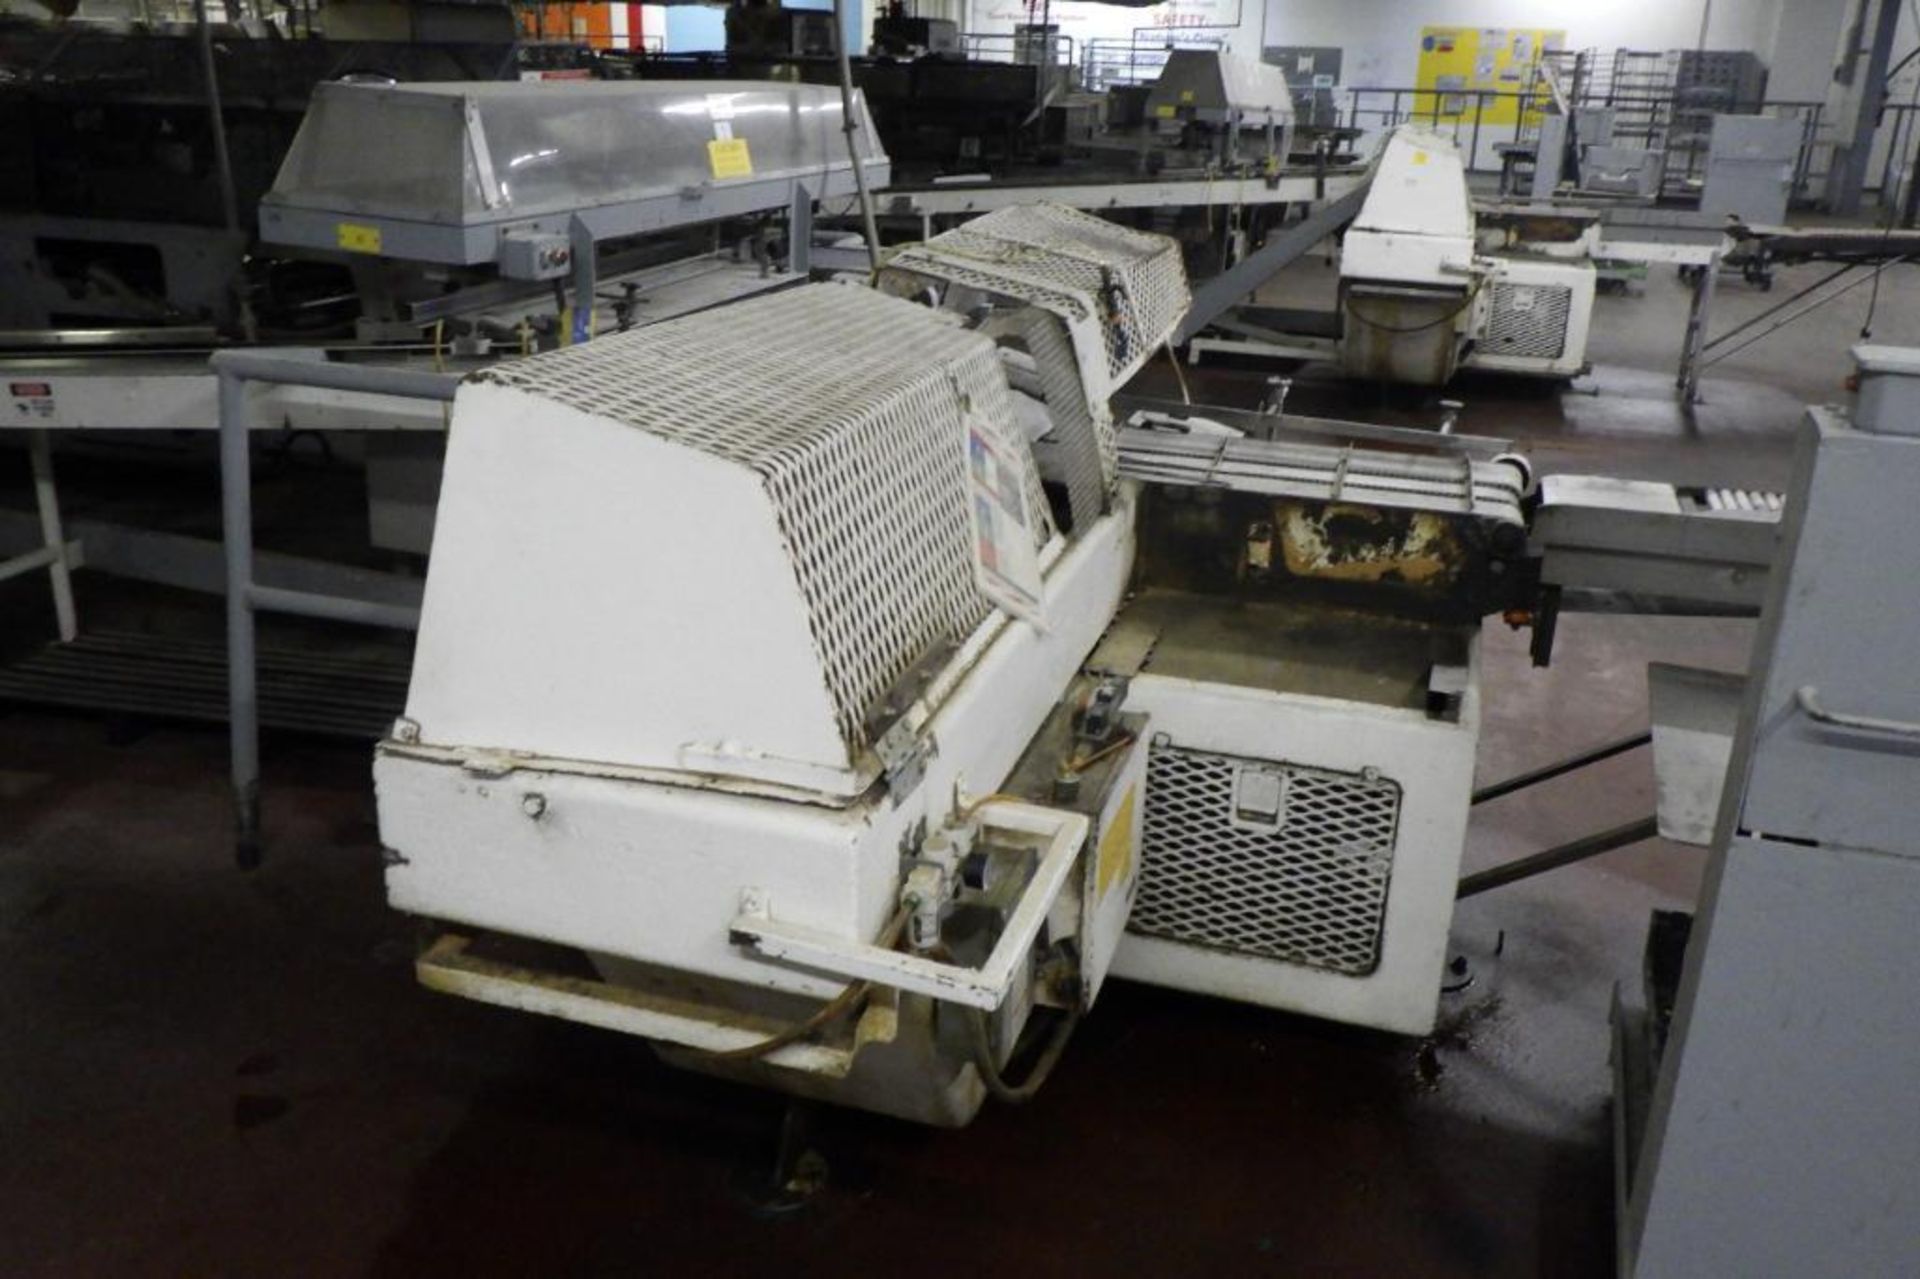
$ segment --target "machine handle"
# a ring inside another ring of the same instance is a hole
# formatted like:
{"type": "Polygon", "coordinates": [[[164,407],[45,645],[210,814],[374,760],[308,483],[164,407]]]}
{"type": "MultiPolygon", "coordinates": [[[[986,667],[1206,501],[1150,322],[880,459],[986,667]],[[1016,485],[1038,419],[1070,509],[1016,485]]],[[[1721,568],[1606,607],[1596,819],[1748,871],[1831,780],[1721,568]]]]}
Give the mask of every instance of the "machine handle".
{"type": "Polygon", "coordinates": [[[743,895],[742,910],[729,927],[730,938],[771,959],[828,974],[849,981],[864,980],[893,989],[990,1012],[999,1008],[1013,987],[1016,976],[1080,856],[1091,825],[1086,815],[991,795],[977,804],[981,823],[1044,842],[1034,872],[985,962],[977,968],[905,953],[772,918],[766,898],[754,889],[743,895]]]}
{"type": "Polygon", "coordinates": [[[1812,685],[1803,685],[1796,691],[1795,700],[1800,710],[1809,718],[1818,723],[1838,728],[1881,733],[1920,740],[1920,723],[1838,712],[1827,709],[1820,701],[1817,688],[1812,685]]]}

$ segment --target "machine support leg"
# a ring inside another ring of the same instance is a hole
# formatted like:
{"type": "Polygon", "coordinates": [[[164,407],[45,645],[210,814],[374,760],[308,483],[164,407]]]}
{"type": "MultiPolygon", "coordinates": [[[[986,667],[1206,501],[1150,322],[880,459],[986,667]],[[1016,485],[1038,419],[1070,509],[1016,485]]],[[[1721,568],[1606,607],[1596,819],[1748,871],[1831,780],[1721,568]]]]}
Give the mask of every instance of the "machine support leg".
{"type": "Polygon", "coordinates": [[[788,269],[790,273],[804,277],[811,272],[813,194],[805,184],[795,182],[789,212],[788,238],[789,250],[788,269]]]}
{"type": "Polygon", "coordinates": [[[245,870],[259,865],[259,761],[256,641],[253,599],[253,543],[250,480],[250,443],[245,380],[223,371],[218,380],[221,479],[226,586],[231,777],[236,819],[235,860],[245,870]]]}
{"type": "Polygon", "coordinates": [[[1689,412],[1699,401],[1698,389],[1702,367],[1701,363],[1719,270],[1719,262],[1717,254],[1695,277],[1677,382],[1683,409],[1689,412]]]}
{"type": "Polygon", "coordinates": [[[1644,732],[1597,747],[1545,766],[1490,785],[1475,791],[1471,802],[1477,805],[1561,776],[1636,748],[1651,742],[1651,732],[1644,732]]]}
{"type": "Polygon", "coordinates": [[[46,552],[59,634],[62,642],[71,642],[77,636],[77,619],[71,581],[71,567],[60,514],[51,457],[50,438],[46,430],[29,431],[28,446],[31,470],[43,541],[46,552]]]}
{"type": "Polygon", "coordinates": [[[1456,896],[1461,899],[1588,859],[1592,857],[1654,837],[1658,834],[1658,818],[1649,816],[1632,823],[1584,837],[1462,878],[1456,896]]]}
{"type": "Polygon", "coordinates": [[[768,1216],[789,1214],[805,1207],[827,1185],[828,1169],[826,1161],[813,1144],[817,1106],[806,1100],[797,1098],[788,1100],[783,1108],[772,1165],[757,1163],[743,1171],[735,1187],[757,1213],[768,1216]]]}
{"type": "Polygon", "coordinates": [[[573,303],[570,329],[564,336],[564,344],[583,344],[592,338],[597,281],[597,267],[594,236],[584,220],[576,213],[570,220],[568,230],[572,260],[573,303]]]}
{"type": "MultiPolygon", "coordinates": [[[[259,719],[256,613],[265,611],[410,629],[418,627],[419,607],[256,583],[255,576],[250,473],[250,418],[246,391],[249,381],[315,387],[452,402],[461,378],[451,373],[311,360],[268,351],[226,350],[215,352],[209,362],[217,377],[223,526],[224,589],[226,593],[231,776],[236,815],[236,861],[245,870],[260,862],[259,719]]],[[[591,301],[591,274],[584,295],[591,301]]]]}

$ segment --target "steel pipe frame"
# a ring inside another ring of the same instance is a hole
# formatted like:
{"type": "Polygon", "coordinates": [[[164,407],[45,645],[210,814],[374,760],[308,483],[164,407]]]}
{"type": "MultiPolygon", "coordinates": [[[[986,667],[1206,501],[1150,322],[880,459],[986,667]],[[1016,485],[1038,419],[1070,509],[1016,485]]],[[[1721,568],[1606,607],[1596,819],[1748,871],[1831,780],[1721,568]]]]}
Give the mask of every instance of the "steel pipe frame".
{"type": "Polygon", "coordinates": [[[407,629],[418,627],[418,608],[260,585],[254,579],[249,422],[245,386],[252,381],[367,392],[447,402],[453,400],[460,376],[429,371],[298,359],[265,351],[220,351],[209,362],[218,379],[220,457],[227,614],[230,769],[236,816],[235,857],[244,870],[259,865],[259,716],[255,613],[269,611],[407,629]]]}
{"type": "Polygon", "coordinates": [[[52,466],[49,433],[43,429],[34,429],[28,433],[28,451],[41,535],[41,546],[0,562],[0,581],[42,568],[49,571],[59,635],[62,642],[71,642],[77,635],[77,618],[71,582],[71,570],[77,560],[76,548],[68,544],[63,530],[52,466]]]}
{"type": "Polygon", "coordinates": [[[1543,851],[1512,860],[1462,878],[1455,897],[1462,899],[1579,862],[1610,851],[1657,837],[1659,833],[1657,817],[1649,816],[1608,830],[1588,835],[1543,851]]]}

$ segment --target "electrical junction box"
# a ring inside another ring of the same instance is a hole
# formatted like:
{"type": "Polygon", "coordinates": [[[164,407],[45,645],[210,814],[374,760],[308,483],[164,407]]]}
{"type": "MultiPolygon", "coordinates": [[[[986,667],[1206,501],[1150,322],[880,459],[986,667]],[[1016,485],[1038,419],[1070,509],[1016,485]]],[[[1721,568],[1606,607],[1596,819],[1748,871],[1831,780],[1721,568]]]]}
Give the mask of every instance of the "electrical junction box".
{"type": "Polygon", "coordinates": [[[572,247],[567,237],[561,234],[516,232],[502,237],[499,261],[500,270],[508,279],[541,280],[565,277],[571,272],[573,261],[572,247]]]}

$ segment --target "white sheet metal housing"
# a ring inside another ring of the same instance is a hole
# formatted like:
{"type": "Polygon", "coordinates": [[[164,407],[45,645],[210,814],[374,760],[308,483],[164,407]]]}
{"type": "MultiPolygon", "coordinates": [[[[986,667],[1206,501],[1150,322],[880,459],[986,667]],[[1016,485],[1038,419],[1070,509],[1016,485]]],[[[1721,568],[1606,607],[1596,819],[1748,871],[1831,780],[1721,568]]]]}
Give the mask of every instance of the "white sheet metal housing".
{"type": "Polygon", "coordinates": [[[1372,187],[1341,248],[1341,288],[1346,331],[1342,343],[1343,364],[1351,375],[1442,384],[1461,366],[1534,376],[1571,377],[1583,371],[1597,274],[1585,253],[1483,253],[1476,244],[1476,220],[1460,154],[1450,138],[1407,124],[1391,133],[1379,158],[1372,187]]]}
{"type": "MultiPolygon", "coordinates": [[[[607,216],[603,234],[637,234],[736,213],[728,191],[769,188],[755,208],[781,208],[782,193],[798,180],[817,198],[854,189],[839,95],[832,87],[752,81],[608,81],[547,84],[504,82],[321,84],[261,210],[261,237],[268,242],[470,265],[495,261],[509,232],[565,234],[570,216],[607,216]]],[[[885,186],[888,164],[862,99],[856,96],[853,140],[870,183],[885,186]]]]}
{"type": "Polygon", "coordinates": [[[1090,402],[1100,406],[1161,350],[1192,301],[1178,244],[1169,237],[1130,230],[1087,213],[1053,204],[1031,204],[996,210],[918,245],[907,246],[888,259],[887,272],[928,277],[1032,304],[1068,323],[1090,402]]]}
{"type": "Polygon", "coordinates": [[[1409,124],[1390,134],[1378,158],[1369,194],[1343,240],[1341,277],[1463,286],[1472,272],[1475,257],[1474,220],[1462,159],[1450,140],[1439,134],[1409,124]]]}
{"type": "MultiPolygon", "coordinates": [[[[1008,421],[1007,391],[992,344],[926,308],[841,285],[817,284],[502,366],[461,387],[455,411],[407,716],[422,742],[616,766],[723,774],[855,795],[873,778],[867,713],[901,676],[938,648],[958,646],[990,610],[975,582],[965,474],[965,420],[1008,421]]],[[[1040,515],[1030,536],[1049,536],[1030,463],[1019,483],[1040,515]]]]}
{"type": "MultiPolygon", "coordinates": [[[[876,787],[844,809],[767,786],[726,782],[695,772],[622,769],[388,740],[374,761],[382,844],[392,852],[386,881],[391,905],[410,913],[663,966],[684,973],[825,999],[841,988],[833,978],[763,959],[732,944],[727,933],[746,889],[758,890],[776,918],[856,942],[872,941],[895,906],[903,839],[921,823],[939,824],[951,813],[957,790],[988,793],[1007,775],[1118,606],[1133,559],[1133,506],[1123,491],[1121,504],[1050,564],[1046,577],[1046,631],[992,613],[963,647],[921,731],[938,744],[919,785],[897,799],[876,787]]],[[[626,662],[615,652],[605,655],[610,706],[626,662]]],[[[758,585],[733,573],[737,588],[758,585]]]]}
{"type": "Polygon", "coordinates": [[[1462,362],[1466,367],[1533,376],[1574,377],[1587,369],[1587,347],[1598,277],[1591,261],[1565,261],[1505,255],[1489,259],[1491,270],[1473,310],[1473,345],[1462,362]]]}
{"type": "Polygon", "coordinates": [[[993,343],[940,312],[865,289],[820,284],[507,365],[460,389],[407,715],[375,760],[391,902],[411,913],[791,995],[829,998],[843,983],[824,973],[752,954],[728,935],[750,892],[776,920],[851,944],[871,943],[894,908],[909,832],[947,820],[963,792],[991,792],[1006,776],[1117,607],[1132,557],[1132,509],[1123,492],[1111,511],[1065,544],[1039,520],[1028,536],[1046,540],[1040,626],[1012,621],[975,587],[965,465],[970,418],[1010,421],[1006,384],[993,343]],[[863,703],[916,667],[897,719],[929,747],[915,777],[880,787],[863,703]]]}
{"type": "Polygon", "coordinates": [[[1293,98],[1283,70],[1269,63],[1216,50],[1172,49],[1149,94],[1145,108],[1149,117],[1170,118],[1186,114],[1210,123],[1230,123],[1242,129],[1285,128],[1294,122],[1293,98]]]}
{"type": "MultiPolygon", "coordinates": [[[[1128,705],[1151,716],[1155,748],[1231,757],[1237,766],[1296,774],[1305,769],[1348,791],[1368,782],[1397,791],[1384,905],[1377,918],[1377,952],[1368,960],[1332,967],[1130,930],[1114,958],[1115,976],[1408,1034],[1424,1034],[1433,1027],[1463,848],[1479,726],[1478,641],[1472,645],[1456,723],[1432,719],[1420,711],[1142,673],[1132,681],[1128,705]]],[[[1207,891],[1218,916],[1277,898],[1276,885],[1244,870],[1216,877],[1207,891]]],[[[1354,912],[1332,893],[1296,891],[1285,895],[1303,914],[1354,912]]],[[[1149,829],[1143,878],[1152,883],[1155,835],[1149,829]]],[[[1154,770],[1149,766],[1149,801],[1153,798],[1154,770]]],[[[1336,862],[1348,855],[1335,849],[1327,855],[1336,862]]]]}

